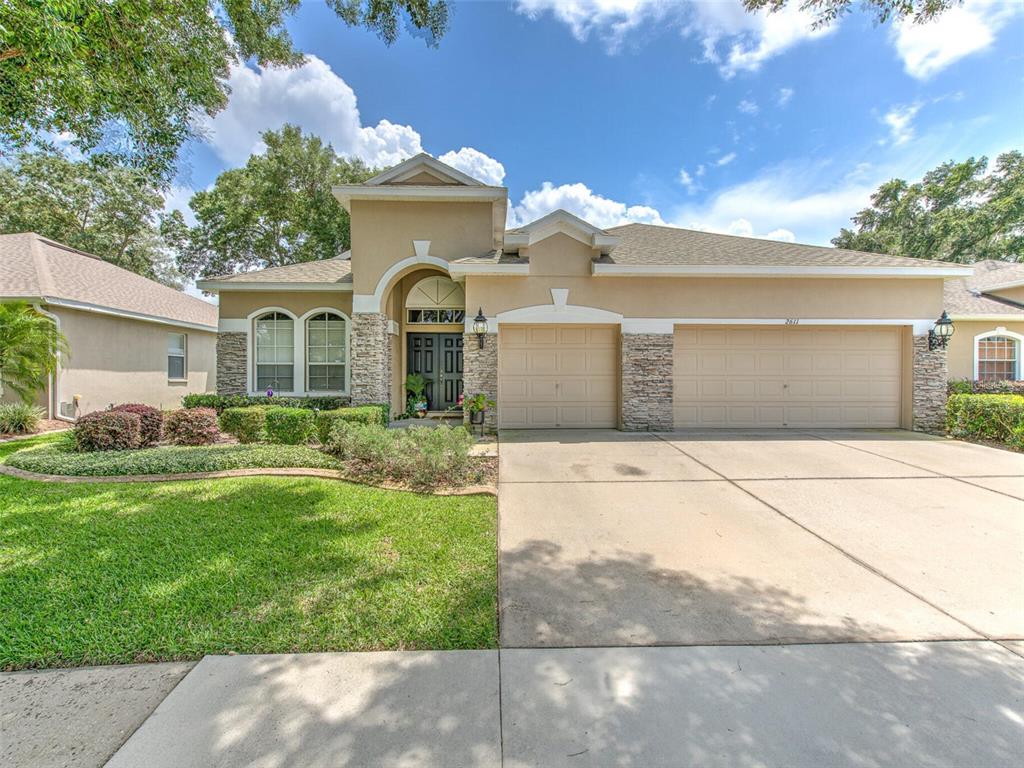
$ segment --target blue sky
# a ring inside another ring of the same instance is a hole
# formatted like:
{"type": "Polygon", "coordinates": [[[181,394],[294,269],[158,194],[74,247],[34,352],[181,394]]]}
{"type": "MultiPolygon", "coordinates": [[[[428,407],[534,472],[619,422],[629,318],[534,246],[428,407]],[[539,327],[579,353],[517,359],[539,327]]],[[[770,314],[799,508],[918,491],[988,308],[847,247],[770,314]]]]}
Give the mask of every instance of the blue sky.
{"type": "Polygon", "coordinates": [[[205,127],[206,139],[187,146],[169,206],[182,207],[191,191],[209,186],[221,170],[239,165],[259,146],[259,132],[291,121],[331,142],[337,151],[386,166],[423,149],[476,176],[509,187],[511,223],[522,223],[562,206],[601,226],[640,221],[825,244],[883,181],[896,176],[913,179],[940,162],[1024,147],[1024,1],[969,0],[932,25],[875,25],[871,17],[855,11],[830,30],[814,31],[799,11],[753,16],[742,11],[739,0],[693,3],[652,0],[513,0],[454,4],[449,32],[435,50],[407,33],[390,49],[369,32],[344,27],[322,4],[308,1],[289,26],[296,43],[309,57],[300,69],[235,67],[229,107],[205,127]]]}

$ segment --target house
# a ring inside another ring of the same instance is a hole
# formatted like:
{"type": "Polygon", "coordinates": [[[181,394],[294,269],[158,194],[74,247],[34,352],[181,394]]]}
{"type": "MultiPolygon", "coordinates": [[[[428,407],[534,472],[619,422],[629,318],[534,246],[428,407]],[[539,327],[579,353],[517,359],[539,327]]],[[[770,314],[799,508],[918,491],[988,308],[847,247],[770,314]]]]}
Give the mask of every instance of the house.
{"type": "MultiPolygon", "coordinates": [[[[116,403],[138,402],[164,408],[179,406],[183,394],[215,390],[217,309],[212,304],[155,282],[93,256],[32,233],[0,235],[0,301],[26,301],[53,319],[68,341],[70,353],[37,401],[52,418],[71,419],[116,403]]],[[[6,401],[17,397],[10,390],[2,396],[6,401]]]]}
{"type": "Polygon", "coordinates": [[[404,409],[406,374],[417,372],[427,378],[429,407],[440,411],[457,404],[459,393],[485,393],[498,404],[488,412],[488,424],[505,428],[616,427],[628,430],[737,427],[900,427],[938,431],[944,422],[946,351],[929,342],[929,333],[942,312],[944,281],[972,274],[962,265],[636,224],[602,229],[560,210],[527,225],[506,230],[507,189],[484,184],[422,153],[362,184],[335,187],[335,196],[351,215],[351,250],[332,259],[213,278],[198,285],[220,295],[217,389],[226,392],[350,395],[353,402],[389,402],[395,411],[404,409]]]}
{"type": "Polygon", "coordinates": [[[987,260],[972,264],[975,274],[947,281],[945,289],[945,305],[957,329],[948,347],[948,371],[950,379],[999,380],[1019,380],[1024,378],[1022,363],[1022,344],[1024,340],[1024,264],[993,260],[987,260]]]}

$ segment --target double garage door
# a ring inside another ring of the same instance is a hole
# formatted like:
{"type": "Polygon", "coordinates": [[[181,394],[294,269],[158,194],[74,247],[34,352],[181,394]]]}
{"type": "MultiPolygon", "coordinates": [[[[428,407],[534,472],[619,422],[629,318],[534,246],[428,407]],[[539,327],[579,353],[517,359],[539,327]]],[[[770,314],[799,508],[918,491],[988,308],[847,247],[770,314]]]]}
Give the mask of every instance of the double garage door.
{"type": "MultiPolygon", "coordinates": [[[[898,327],[678,326],[674,338],[674,400],[671,404],[676,428],[896,427],[900,424],[902,336],[898,327]]],[[[499,334],[498,424],[503,428],[614,427],[619,423],[619,328],[615,326],[555,325],[502,325],[499,334]]]]}

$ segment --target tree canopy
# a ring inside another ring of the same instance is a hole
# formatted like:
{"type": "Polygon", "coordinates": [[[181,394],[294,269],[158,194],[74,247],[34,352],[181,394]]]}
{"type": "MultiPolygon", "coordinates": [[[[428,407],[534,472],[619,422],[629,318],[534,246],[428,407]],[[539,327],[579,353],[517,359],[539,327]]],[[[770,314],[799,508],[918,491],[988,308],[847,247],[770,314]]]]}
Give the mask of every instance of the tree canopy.
{"type": "MultiPolygon", "coordinates": [[[[227,104],[229,68],[238,61],[252,59],[260,64],[297,65],[303,58],[294,48],[284,23],[301,5],[301,0],[23,0],[0,3],[0,142],[21,147],[41,134],[67,135],[82,152],[102,151],[166,177],[172,168],[180,145],[192,134],[197,114],[213,116],[227,104]]],[[[434,46],[448,28],[447,0],[325,0],[344,24],[370,29],[389,45],[397,39],[402,20],[434,46]]]]}
{"type": "Polygon", "coordinates": [[[300,128],[286,124],[280,131],[268,131],[261,135],[267,151],[251,156],[245,166],[220,173],[211,189],[194,194],[189,203],[198,223],[188,228],[180,212],[175,211],[164,222],[163,233],[176,249],[180,272],[196,278],[335,257],[350,247],[349,217],[331,193],[332,185],[361,182],[375,173],[360,160],[343,158],[317,137],[303,134],[300,128]]]}
{"type": "Polygon", "coordinates": [[[180,278],[173,264],[173,255],[159,233],[159,218],[164,206],[163,195],[144,171],[106,162],[101,158],[72,160],[51,145],[35,151],[22,150],[0,166],[0,233],[31,231],[100,257],[114,264],[173,287],[180,287],[180,278]]]}
{"type": "Polygon", "coordinates": [[[843,228],[832,244],[842,248],[965,263],[989,259],[1024,261],[1024,155],[1019,151],[1010,151],[998,156],[990,172],[987,158],[970,158],[962,162],[947,162],[927,173],[921,181],[912,184],[902,179],[893,179],[881,185],[871,198],[871,206],[860,211],[852,218],[854,229],[843,228]]]}
{"type": "Polygon", "coordinates": [[[69,355],[69,347],[66,339],[51,319],[41,314],[25,302],[0,303],[0,394],[9,386],[25,403],[31,403],[35,395],[45,387],[49,376],[58,370],[62,356],[69,355]]]}
{"type": "MultiPolygon", "coordinates": [[[[874,13],[878,24],[910,17],[915,23],[922,23],[931,20],[955,5],[962,4],[962,0],[856,0],[856,4],[874,13]]],[[[776,12],[788,5],[797,5],[800,9],[812,13],[815,27],[827,26],[833,23],[841,16],[850,11],[855,4],[855,0],[742,0],[748,12],[754,12],[766,9],[770,12],[776,12]]]]}

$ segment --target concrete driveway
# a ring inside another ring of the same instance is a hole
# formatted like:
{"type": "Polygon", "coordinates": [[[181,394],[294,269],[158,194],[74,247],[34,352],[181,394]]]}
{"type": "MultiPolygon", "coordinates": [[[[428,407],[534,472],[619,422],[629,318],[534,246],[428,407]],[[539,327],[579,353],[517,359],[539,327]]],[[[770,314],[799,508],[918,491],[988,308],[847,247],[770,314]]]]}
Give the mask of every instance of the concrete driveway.
{"type": "Polygon", "coordinates": [[[900,431],[733,432],[632,434],[609,431],[514,431],[501,433],[499,508],[501,640],[503,647],[562,647],[1024,638],[1024,455],[900,431]]]}

